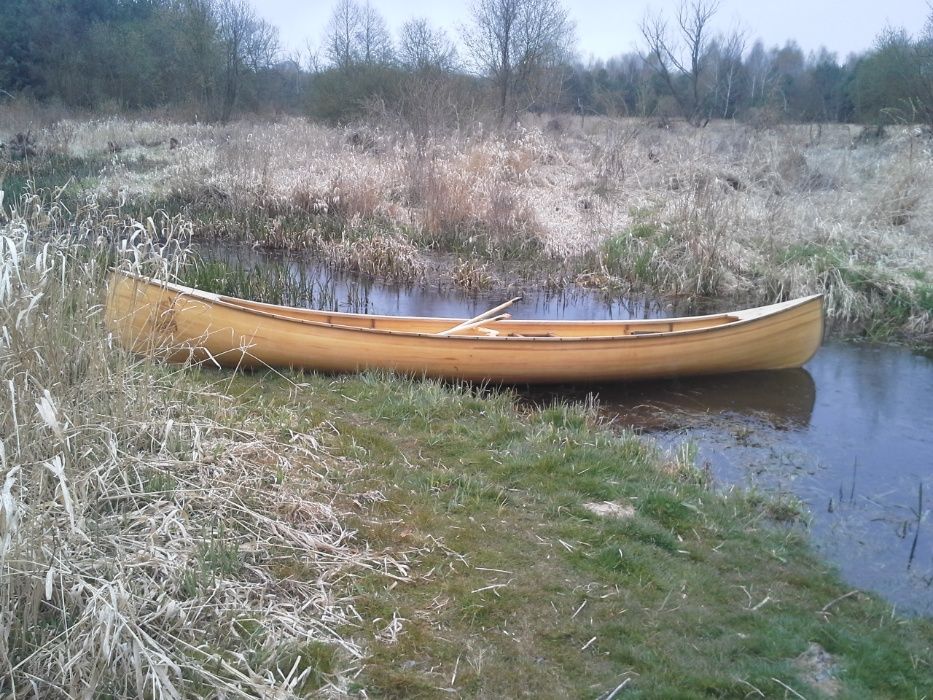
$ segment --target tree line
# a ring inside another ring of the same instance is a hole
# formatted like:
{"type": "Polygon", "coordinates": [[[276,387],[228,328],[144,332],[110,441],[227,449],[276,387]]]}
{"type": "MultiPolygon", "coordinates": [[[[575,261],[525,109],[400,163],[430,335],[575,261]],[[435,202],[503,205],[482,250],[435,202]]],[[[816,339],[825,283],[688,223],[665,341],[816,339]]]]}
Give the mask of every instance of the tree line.
{"type": "Polygon", "coordinates": [[[0,25],[0,100],[19,95],[90,109],[183,108],[203,119],[225,121],[244,111],[301,113],[332,122],[348,122],[365,116],[396,119],[416,133],[484,117],[506,126],[527,111],[679,118],[700,125],[713,118],[862,122],[866,123],[923,122],[933,125],[933,5],[922,30],[913,35],[904,29],[882,28],[874,47],[842,61],[824,49],[806,55],[794,42],[769,48],[738,31],[715,33],[711,27],[717,0],[683,0],[673,17],[650,13],[641,21],[639,49],[608,60],[582,61],[577,57],[575,27],[560,0],[474,0],[470,22],[453,36],[422,18],[412,18],[393,34],[376,6],[365,0],[336,0],[321,45],[298,55],[282,52],[277,29],[259,17],[247,0],[4,0],[0,25]]]}

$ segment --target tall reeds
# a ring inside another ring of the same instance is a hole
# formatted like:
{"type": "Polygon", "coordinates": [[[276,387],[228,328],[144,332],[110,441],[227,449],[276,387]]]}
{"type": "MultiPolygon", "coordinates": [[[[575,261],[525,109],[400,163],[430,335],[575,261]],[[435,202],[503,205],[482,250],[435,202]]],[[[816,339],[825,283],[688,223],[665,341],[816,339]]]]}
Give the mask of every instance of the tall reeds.
{"type": "Polygon", "coordinates": [[[260,420],[243,424],[228,414],[223,394],[202,378],[150,364],[115,348],[101,320],[107,270],[115,264],[163,274],[179,261],[179,241],[188,235],[188,221],[162,216],[138,223],[92,203],[71,211],[53,198],[27,195],[0,215],[0,690],[4,696],[132,697],[249,696],[294,693],[341,683],[341,664],[361,656],[360,648],[337,633],[347,622],[348,603],[338,582],[350,568],[373,566],[372,559],[341,524],[326,477],[329,459],[312,432],[289,435],[265,428],[260,420]]]}
{"type": "MultiPolygon", "coordinates": [[[[829,315],[845,332],[928,341],[933,333],[930,270],[933,266],[932,143],[927,132],[903,127],[865,143],[846,125],[823,125],[816,139],[808,126],[774,124],[760,129],[733,122],[713,122],[701,130],[676,122],[661,129],[646,120],[595,118],[554,131],[530,115],[512,132],[440,132],[419,140],[389,128],[368,133],[361,143],[355,130],[329,128],[297,119],[263,123],[245,121],[224,126],[127,119],[36,121],[35,140],[40,154],[29,166],[46,180],[81,166],[69,190],[127,204],[125,210],[148,209],[152,201],[194,217],[194,237],[241,238],[262,246],[305,252],[339,266],[397,280],[415,281],[423,270],[422,252],[427,248],[449,259],[512,267],[501,278],[539,271],[558,280],[586,279],[615,292],[633,289],[660,297],[717,297],[724,305],[756,304],[818,292],[826,293],[829,315]],[[43,159],[56,160],[44,173],[43,159]]],[[[25,165],[9,162],[1,165],[21,185],[25,165]]],[[[460,276],[453,263],[445,271],[453,281],[460,276]]]]}

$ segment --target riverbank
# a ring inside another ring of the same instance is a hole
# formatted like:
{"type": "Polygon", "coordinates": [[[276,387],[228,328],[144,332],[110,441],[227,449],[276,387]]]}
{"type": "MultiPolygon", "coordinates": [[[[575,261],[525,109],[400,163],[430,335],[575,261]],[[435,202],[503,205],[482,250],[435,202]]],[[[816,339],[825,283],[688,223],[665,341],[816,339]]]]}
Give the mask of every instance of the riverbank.
{"type": "Polygon", "coordinates": [[[100,324],[104,274],[124,240],[122,259],[165,274],[172,242],[188,233],[163,217],[137,224],[93,204],[76,211],[30,199],[3,220],[2,371],[9,385],[1,408],[3,457],[0,661],[9,691],[77,692],[90,686],[110,694],[313,694],[413,697],[479,696],[606,697],[620,687],[631,697],[800,694],[845,697],[920,697],[932,693],[933,622],[899,618],[879,599],[849,589],[810,551],[795,504],[737,491],[715,493],[687,450],[668,455],[641,438],[609,430],[587,404],[529,408],[510,393],[394,377],[245,374],[165,367],[129,356],[113,346],[100,324]]]}
{"type": "MultiPolygon", "coordinates": [[[[304,377],[305,407],[289,409],[287,426],[333,424],[327,444],[367,466],[353,475],[351,491],[377,490],[380,496],[356,515],[360,534],[375,546],[419,552],[411,561],[410,582],[394,585],[371,575],[359,578],[357,609],[372,621],[361,630],[372,653],[358,681],[373,694],[396,697],[441,696],[450,691],[468,696],[605,697],[623,683],[630,697],[695,697],[744,694],[783,695],[789,687],[807,697],[899,697],[929,693],[933,637],[930,621],[892,618],[888,605],[842,585],[827,566],[814,557],[796,520],[802,515],[797,504],[734,490],[721,495],[710,490],[707,474],[695,469],[689,449],[669,454],[630,434],[618,434],[600,424],[593,409],[582,404],[520,410],[511,394],[388,377],[367,376],[334,378],[304,377]],[[810,662],[818,644],[819,668],[810,662]]],[[[286,380],[269,375],[240,377],[230,388],[247,406],[280,407],[286,380]]]]}
{"type": "Polygon", "coordinates": [[[115,117],[101,120],[59,119],[36,112],[11,113],[0,140],[33,127],[34,156],[0,163],[9,200],[29,186],[62,188],[60,196],[77,203],[92,197],[139,219],[157,209],[188,219],[195,240],[245,241],[262,247],[299,252],[339,268],[414,283],[442,279],[471,290],[532,285],[560,288],[573,284],[600,289],[610,296],[650,294],[690,309],[714,299],[728,309],[820,292],[826,294],[829,320],[836,334],[929,346],[933,336],[933,190],[930,140],[926,131],[902,127],[880,131],[842,125],[754,127],[722,122],[700,129],[633,119],[536,122],[505,136],[478,129],[422,141],[374,128],[334,129],[297,120],[235,123],[225,126],[115,117]]]}

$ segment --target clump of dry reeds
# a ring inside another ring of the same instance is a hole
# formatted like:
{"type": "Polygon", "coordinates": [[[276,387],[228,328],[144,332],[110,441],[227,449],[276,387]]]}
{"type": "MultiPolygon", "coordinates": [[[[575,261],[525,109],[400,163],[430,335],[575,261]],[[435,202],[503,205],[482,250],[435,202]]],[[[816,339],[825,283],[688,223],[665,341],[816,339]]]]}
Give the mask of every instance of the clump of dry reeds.
{"type": "Polygon", "coordinates": [[[494,278],[487,264],[471,259],[465,259],[460,258],[454,267],[452,273],[453,280],[456,285],[466,290],[474,292],[486,290],[492,285],[494,278]]]}
{"type": "MultiPolygon", "coordinates": [[[[846,125],[743,124],[715,121],[700,130],[676,121],[660,129],[645,119],[586,118],[585,126],[572,119],[555,130],[529,116],[512,132],[441,132],[419,139],[387,129],[370,138],[297,119],[263,123],[245,121],[222,126],[111,118],[103,120],[34,120],[36,138],[46,151],[103,164],[90,185],[99,197],[120,202],[167,201],[172,210],[186,209],[197,217],[195,234],[244,238],[276,249],[342,250],[348,266],[367,271],[376,251],[362,250],[375,230],[387,238],[481,264],[507,262],[526,269],[566,269],[563,279],[581,278],[617,290],[636,288],[656,296],[716,296],[731,304],[764,302],[816,292],[827,293],[829,314],[851,332],[881,324],[914,336],[931,334],[928,272],[933,264],[931,158],[933,150],[927,131],[892,127],[868,140],[856,138],[859,130],[846,125]],[[163,140],[170,135],[180,144],[172,150],[163,140]],[[643,225],[657,235],[641,236],[643,225]]],[[[11,127],[0,120],[0,139],[12,138],[11,127]]],[[[17,115],[17,131],[29,128],[17,115]]],[[[456,281],[457,269],[445,270],[456,281]]]]}
{"type": "Polygon", "coordinates": [[[364,235],[357,237],[344,237],[336,240],[319,242],[319,249],[323,257],[336,268],[375,277],[391,280],[397,282],[411,282],[421,277],[426,268],[422,255],[411,241],[396,233],[375,232],[370,235],[364,235]]]}
{"type": "Polygon", "coordinates": [[[136,223],[92,204],[71,212],[55,201],[29,195],[0,215],[0,538],[0,691],[4,696],[133,697],[231,696],[286,696],[341,683],[339,659],[356,659],[362,651],[338,633],[351,609],[337,584],[350,568],[375,564],[342,525],[325,475],[330,460],[313,433],[282,435],[259,424],[238,424],[225,413],[223,395],[203,395],[204,385],[116,350],[101,321],[107,267],[121,259],[151,272],[167,272],[187,223],[165,218],[136,223]]]}

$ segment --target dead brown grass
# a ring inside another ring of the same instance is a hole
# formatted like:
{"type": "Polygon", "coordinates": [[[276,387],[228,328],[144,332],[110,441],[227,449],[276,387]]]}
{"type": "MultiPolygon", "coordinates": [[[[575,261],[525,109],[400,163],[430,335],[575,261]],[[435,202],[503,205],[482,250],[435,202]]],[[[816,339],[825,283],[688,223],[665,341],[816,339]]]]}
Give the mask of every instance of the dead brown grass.
{"type": "Polygon", "coordinates": [[[328,240],[370,238],[373,231],[485,263],[499,260],[567,267],[562,279],[605,278],[613,291],[635,288],[658,296],[725,297],[736,303],[756,303],[817,292],[827,293],[830,317],[852,330],[888,327],[915,336],[933,333],[925,303],[933,261],[933,148],[926,131],[891,127],[878,139],[860,140],[860,126],[712,123],[700,130],[674,121],[661,129],[645,120],[592,118],[553,129],[533,117],[509,134],[460,133],[416,139],[390,131],[369,130],[363,148],[353,138],[355,131],[332,129],[295,119],[272,123],[241,122],[224,127],[113,119],[38,121],[37,140],[73,157],[105,156],[112,162],[95,186],[99,196],[122,198],[176,196],[207,209],[267,212],[272,222],[256,231],[240,224],[237,233],[284,249],[306,247],[319,236],[328,240]],[[326,226],[295,224],[294,213],[327,218],[326,226]],[[171,134],[179,141],[178,149],[148,146],[171,134]],[[133,167],[140,157],[148,159],[145,170],[133,167]]]}
{"type": "MultiPolygon", "coordinates": [[[[114,349],[101,321],[102,282],[112,262],[163,274],[180,261],[180,242],[189,225],[176,217],[129,222],[114,211],[90,205],[72,213],[56,201],[27,195],[0,217],[0,371],[3,377],[0,404],[0,690],[5,696],[234,697],[343,692],[346,675],[363,651],[342,632],[354,621],[346,577],[358,570],[385,570],[388,562],[355,539],[334,503],[339,490],[328,477],[333,461],[314,431],[289,432],[277,421],[239,416],[224,386],[152,365],[114,349]]],[[[397,564],[393,576],[404,577],[404,563],[397,564]]]]}

